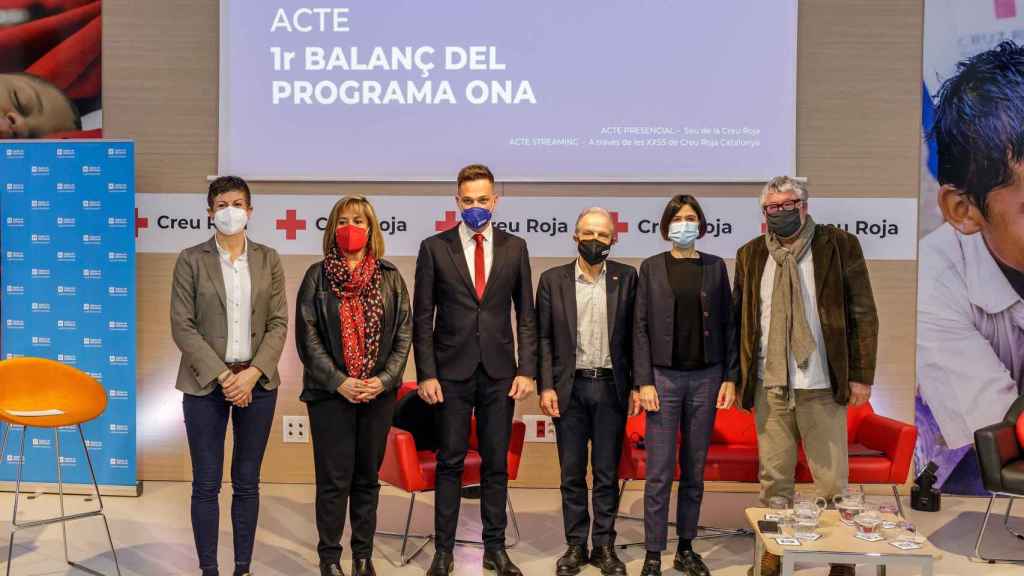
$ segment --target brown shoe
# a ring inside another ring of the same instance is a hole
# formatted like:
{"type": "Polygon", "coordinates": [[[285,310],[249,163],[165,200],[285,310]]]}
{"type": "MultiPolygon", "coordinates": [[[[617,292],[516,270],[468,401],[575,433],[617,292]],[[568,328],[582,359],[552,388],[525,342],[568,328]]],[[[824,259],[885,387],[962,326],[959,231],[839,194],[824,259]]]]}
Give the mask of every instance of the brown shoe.
{"type": "Polygon", "coordinates": [[[854,565],[842,564],[831,564],[830,569],[829,576],[855,576],[856,573],[854,565]]]}
{"type": "MultiPolygon", "coordinates": [[[[779,576],[781,569],[781,557],[765,552],[761,558],[761,576],[779,576]]],[[[752,565],[747,572],[747,576],[754,576],[754,568],[752,565]]]]}

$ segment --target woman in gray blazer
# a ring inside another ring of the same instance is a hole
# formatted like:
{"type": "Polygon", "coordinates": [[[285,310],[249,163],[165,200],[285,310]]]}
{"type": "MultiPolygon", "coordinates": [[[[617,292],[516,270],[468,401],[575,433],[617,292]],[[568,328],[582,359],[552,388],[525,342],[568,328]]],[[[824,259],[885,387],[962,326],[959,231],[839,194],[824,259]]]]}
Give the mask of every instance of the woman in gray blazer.
{"type": "Polygon", "coordinates": [[[222,480],[226,429],[230,417],[234,441],[231,472],[233,490],[231,511],[234,536],[234,576],[249,575],[258,516],[260,468],[274,416],[279,378],[277,366],[285,342],[288,318],[283,269],[277,251],[246,239],[245,227],[252,212],[250,191],[245,181],[236,177],[221,177],[209,184],[208,213],[216,227],[215,237],[181,252],[175,265],[171,297],[171,334],[182,355],[176,385],[184,393],[183,410],[193,470],[191,517],[200,568],[203,576],[218,576],[217,552],[219,523],[218,496],[222,480]]]}

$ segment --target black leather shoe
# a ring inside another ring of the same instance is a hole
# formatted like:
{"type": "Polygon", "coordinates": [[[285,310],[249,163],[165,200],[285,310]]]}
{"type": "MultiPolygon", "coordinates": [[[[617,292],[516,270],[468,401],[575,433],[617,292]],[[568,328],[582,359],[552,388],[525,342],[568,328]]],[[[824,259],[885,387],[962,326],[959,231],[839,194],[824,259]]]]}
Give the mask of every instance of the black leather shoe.
{"type": "Polygon", "coordinates": [[[352,564],[352,576],[377,576],[371,559],[367,558],[362,558],[360,559],[353,559],[352,564]]]}
{"type": "Polygon", "coordinates": [[[344,573],[338,563],[330,563],[326,564],[320,564],[320,572],[321,576],[344,576],[344,573]]]}
{"type": "Polygon", "coordinates": [[[660,559],[654,560],[649,560],[645,559],[640,576],[661,576],[661,563],[660,559]]]}
{"type": "Polygon", "coordinates": [[[496,551],[485,551],[483,559],[483,569],[495,571],[498,576],[523,576],[522,572],[511,560],[504,549],[496,551]]]}
{"type": "Polygon", "coordinates": [[[600,546],[595,546],[590,557],[590,564],[601,570],[602,575],[607,576],[626,576],[626,569],[625,565],[617,556],[613,545],[602,545],[600,546]]]}
{"type": "Polygon", "coordinates": [[[454,570],[454,560],[451,552],[441,551],[436,551],[431,565],[427,571],[425,576],[449,576],[454,570]]]}
{"type": "Polygon", "coordinates": [[[556,566],[556,576],[573,576],[579,573],[588,560],[587,550],[584,546],[576,545],[570,545],[565,553],[558,560],[556,566]]]}
{"type": "Polygon", "coordinates": [[[691,550],[680,553],[677,553],[674,559],[673,567],[688,576],[710,576],[710,572],[700,555],[691,550]]]}

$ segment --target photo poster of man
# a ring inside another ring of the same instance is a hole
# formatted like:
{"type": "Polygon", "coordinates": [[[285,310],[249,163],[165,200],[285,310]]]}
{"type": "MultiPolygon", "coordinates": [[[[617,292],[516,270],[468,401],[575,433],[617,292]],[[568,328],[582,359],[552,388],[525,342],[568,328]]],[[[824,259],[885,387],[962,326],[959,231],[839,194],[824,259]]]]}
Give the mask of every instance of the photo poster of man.
{"type": "Polygon", "coordinates": [[[949,494],[985,494],[973,442],[973,431],[1002,420],[1013,401],[1024,391],[1024,0],[926,0],[923,60],[922,154],[918,288],[915,419],[919,435],[914,464],[918,472],[931,461],[938,465],[939,488],[949,494]]]}
{"type": "Polygon", "coordinates": [[[0,0],[0,139],[83,138],[102,138],[101,0],[0,0]]]}

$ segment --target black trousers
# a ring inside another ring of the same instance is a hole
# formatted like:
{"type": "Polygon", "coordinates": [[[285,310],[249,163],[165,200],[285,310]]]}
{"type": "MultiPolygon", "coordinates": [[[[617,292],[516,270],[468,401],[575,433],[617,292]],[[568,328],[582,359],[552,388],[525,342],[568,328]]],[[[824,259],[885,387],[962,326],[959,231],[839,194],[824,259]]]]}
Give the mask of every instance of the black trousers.
{"type": "Polygon", "coordinates": [[[219,527],[219,494],[222,482],[226,429],[230,416],[234,440],[231,469],[232,491],[231,513],[235,562],[235,573],[247,572],[251,562],[256,535],[259,507],[259,487],[261,466],[273,421],[278,389],[266,390],[259,383],[252,389],[252,402],[248,407],[240,408],[227,401],[220,386],[205,396],[183,395],[183,411],[193,471],[191,506],[191,518],[200,568],[205,576],[218,575],[217,558],[219,527]]]}
{"type": "Polygon", "coordinates": [[[492,380],[480,365],[471,379],[463,381],[441,381],[444,400],[440,405],[441,414],[440,447],[437,454],[435,512],[435,549],[451,552],[454,547],[461,497],[461,482],[469,440],[471,417],[475,412],[477,422],[478,447],[482,462],[481,477],[481,516],[483,527],[483,541],[486,550],[503,550],[505,545],[507,487],[508,481],[507,460],[515,402],[508,395],[513,379],[492,380]]]}
{"type": "Polygon", "coordinates": [[[594,379],[576,377],[569,405],[560,408],[561,417],[554,419],[561,472],[561,494],[565,537],[568,544],[587,547],[589,538],[595,546],[614,544],[616,535],[614,526],[618,503],[617,471],[621,452],[627,413],[618,398],[614,379],[594,379]],[[590,443],[590,462],[593,473],[593,527],[588,512],[587,462],[588,442],[590,443]]]}
{"type": "Polygon", "coordinates": [[[364,404],[352,404],[340,395],[307,405],[313,442],[316,483],[315,515],[319,536],[318,553],[322,564],[339,562],[342,552],[341,539],[344,527],[347,506],[350,501],[351,539],[352,556],[357,559],[370,558],[372,554],[380,486],[378,478],[378,471],[383,458],[395,403],[396,391],[383,393],[371,402],[364,404]]]}

